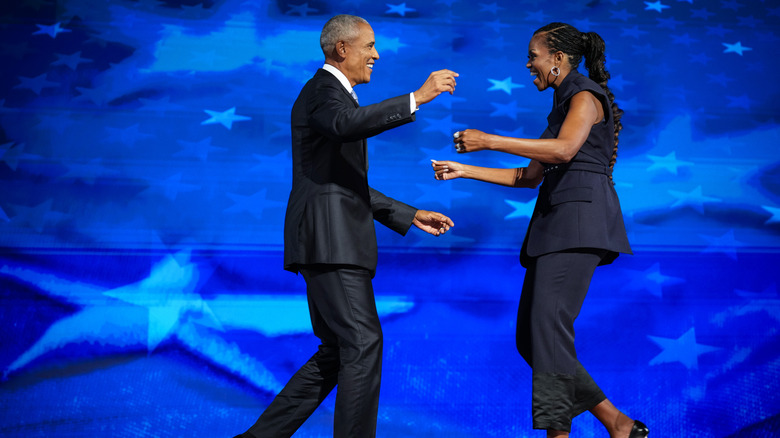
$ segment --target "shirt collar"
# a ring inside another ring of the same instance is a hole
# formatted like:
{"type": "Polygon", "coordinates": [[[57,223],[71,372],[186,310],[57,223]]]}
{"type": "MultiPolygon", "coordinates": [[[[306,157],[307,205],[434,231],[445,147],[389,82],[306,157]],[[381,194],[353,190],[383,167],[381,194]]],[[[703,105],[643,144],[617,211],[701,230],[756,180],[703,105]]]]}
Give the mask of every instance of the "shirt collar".
{"type": "Polygon", "coordinates": [[[353,88],[344,73],[334,66],[326,63],[322,68],[327,71],[334,75],[345,88],[349,94],[352,92],[353,88]]]}

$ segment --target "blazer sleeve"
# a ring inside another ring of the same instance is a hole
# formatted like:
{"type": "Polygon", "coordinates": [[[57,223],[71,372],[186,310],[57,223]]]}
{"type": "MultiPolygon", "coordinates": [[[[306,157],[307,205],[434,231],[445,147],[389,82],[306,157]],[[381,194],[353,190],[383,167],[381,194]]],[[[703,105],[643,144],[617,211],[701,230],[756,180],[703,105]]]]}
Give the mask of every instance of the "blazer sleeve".
{"type": "Polygon", "coordinates": [[[400,234],[404,235],[408,232],[417,211],[417,209],[404,203],[391,198],[374,189],[369,187],[371,199],[371,206],[374,219],[383,225],[400,234]]]}
{"type": "Polygon", "coordinates": [[[371,105],[358,107],[350,96],[337,81],[322,81],[317,84],[315,92],[309,94],[308,106],[310,110],[308,117],[309,125],[331,139],[342,142],[350,142],[362,140],[379,134],[385,131],[415,120],[415,115],[411,112],[408,94],[396,97],[371,105]]]}

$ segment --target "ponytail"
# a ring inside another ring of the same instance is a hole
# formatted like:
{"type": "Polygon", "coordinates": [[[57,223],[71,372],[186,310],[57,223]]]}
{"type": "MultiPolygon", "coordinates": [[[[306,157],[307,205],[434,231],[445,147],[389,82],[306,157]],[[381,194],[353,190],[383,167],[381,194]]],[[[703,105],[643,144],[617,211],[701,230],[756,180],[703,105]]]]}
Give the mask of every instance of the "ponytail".
{"type": "Polygon", "coordinates": [[[597,33],[593,32],[582,33],[584,45],[584,49],[585,66],[588,71],[589,78],[600,85],[604,89],[609,101],[613,113],[614,131],[614,144],[612,156],[609,163],[610,169],[613,169],[617,158],[619,138],[619,133],[622,129],[622,124],[621,119],[623,114],[623,110],[619,108],[615,101],[614,95],[608,87],[607,82],[610,77],[610,73],[606,70],[605,47],[605,42],[597,33]]]}

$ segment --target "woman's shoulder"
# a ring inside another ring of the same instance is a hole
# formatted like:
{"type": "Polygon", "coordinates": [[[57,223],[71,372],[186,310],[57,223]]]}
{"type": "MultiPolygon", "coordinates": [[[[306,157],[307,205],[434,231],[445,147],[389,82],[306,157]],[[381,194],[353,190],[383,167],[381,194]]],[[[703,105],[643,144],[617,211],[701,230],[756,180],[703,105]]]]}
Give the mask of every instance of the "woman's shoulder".
{"type": "Polygon", "coordinates": [[[599,95],[605,95],[604,89],[601,86],[591,79],[575,70],[569,74],[572,75],[571,79],[567,81],[567,85],[563,91],[562,96],[561,96],[563,100],[567,100],[576,94],[582,91],[590,91],[599,95]]]}

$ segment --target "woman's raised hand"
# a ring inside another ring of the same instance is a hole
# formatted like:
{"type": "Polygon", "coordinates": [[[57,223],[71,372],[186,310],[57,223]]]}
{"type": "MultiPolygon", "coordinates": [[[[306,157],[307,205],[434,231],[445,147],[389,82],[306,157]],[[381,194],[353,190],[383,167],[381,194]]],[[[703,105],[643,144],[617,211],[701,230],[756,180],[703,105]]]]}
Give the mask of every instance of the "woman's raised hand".
{"type": "Polygon", "coordinates": [[[435,180],[450,180],[462,177],[464,170],[464,165],[460,163],[452,161],[443,161],[431,160],[434,173],[435,180]]]}

